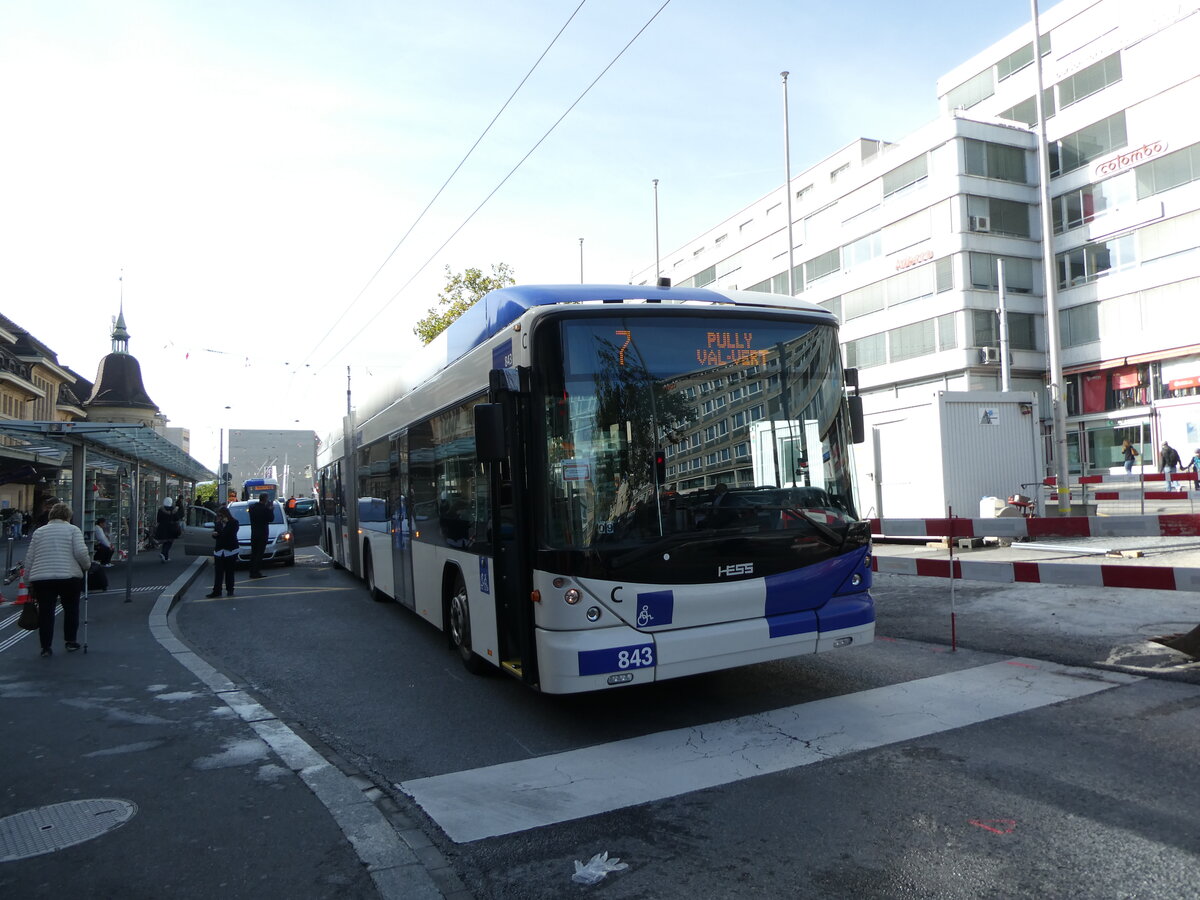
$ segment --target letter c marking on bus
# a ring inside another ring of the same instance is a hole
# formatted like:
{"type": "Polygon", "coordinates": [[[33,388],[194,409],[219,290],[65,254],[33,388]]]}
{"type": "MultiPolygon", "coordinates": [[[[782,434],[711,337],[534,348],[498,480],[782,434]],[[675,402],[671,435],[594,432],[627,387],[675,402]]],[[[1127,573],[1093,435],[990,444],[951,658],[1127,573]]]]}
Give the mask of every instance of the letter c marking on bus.
{"type": "Polygon", "coordinates": [[[624,601],[621,598],[617,597],[617,593],[623,589],[621,585],[616,587],[614,587],[610,595],[610,599],[615,603],[620,603],[624,601]]]}

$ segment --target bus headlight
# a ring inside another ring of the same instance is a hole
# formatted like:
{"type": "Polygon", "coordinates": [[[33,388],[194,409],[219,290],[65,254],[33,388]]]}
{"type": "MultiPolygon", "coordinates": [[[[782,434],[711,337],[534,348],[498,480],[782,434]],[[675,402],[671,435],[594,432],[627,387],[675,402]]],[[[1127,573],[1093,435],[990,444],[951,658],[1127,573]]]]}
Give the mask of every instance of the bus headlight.
{"type": "Polygon", "coordinates": [[[581,592],[576,588],[571,588],[564,592],[564,599],[567,604],[574,605],[580,601],[581,597],[581,592]]]}

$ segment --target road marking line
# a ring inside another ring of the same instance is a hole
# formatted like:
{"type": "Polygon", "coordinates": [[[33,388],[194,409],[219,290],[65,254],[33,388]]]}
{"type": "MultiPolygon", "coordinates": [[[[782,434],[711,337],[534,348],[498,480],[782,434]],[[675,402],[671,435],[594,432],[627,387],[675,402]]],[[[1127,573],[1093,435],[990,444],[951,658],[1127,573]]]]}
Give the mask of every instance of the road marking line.
{"type": "Polygon", "coordinates": [[[954,729],[1072,699],[1142,680],[1140,676],[1065,666],[1031,659],[1015,659],[696,727],[673,730],[552,755],[409,781],[397,785],[420,805],[454,842],[463,843],[589,816],[834,758],[842,755],[954,729]]]}

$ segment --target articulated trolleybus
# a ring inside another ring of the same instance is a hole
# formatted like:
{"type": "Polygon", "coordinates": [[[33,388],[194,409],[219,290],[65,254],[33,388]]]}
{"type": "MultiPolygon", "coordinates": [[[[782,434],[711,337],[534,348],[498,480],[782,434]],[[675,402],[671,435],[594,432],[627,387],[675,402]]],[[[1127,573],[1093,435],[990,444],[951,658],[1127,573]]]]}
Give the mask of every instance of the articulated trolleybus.
{"type": "Polygon", "coordinates": [[[376,598],[397,600],[443,630],[469,670],[500,669],[547,693],[569,693],[635,684],[867,643],[874,637],[869,525],[858,518],[852,492],[850,444],[863,438],[856,371],[842,369],[836,318],[813,303],[772,294],[661,287],[571,285],[511,287],[491,292],[427,346],[411,372],[359,408],[323,446],[319,460],[324,552],[364,580],[376,598]]]}

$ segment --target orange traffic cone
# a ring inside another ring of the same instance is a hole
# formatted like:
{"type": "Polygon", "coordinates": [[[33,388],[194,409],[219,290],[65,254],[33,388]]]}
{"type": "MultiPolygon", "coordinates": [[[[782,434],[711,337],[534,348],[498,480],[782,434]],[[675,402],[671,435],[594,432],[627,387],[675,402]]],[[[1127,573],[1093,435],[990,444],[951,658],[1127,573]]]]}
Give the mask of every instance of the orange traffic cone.
{"type": "Polygon", "coordinates": [[[19,583],[17,596],[14,602],[14,605],[24,604],[30,602],[30,599],[28,589],[22,577],[19,583]]]}

